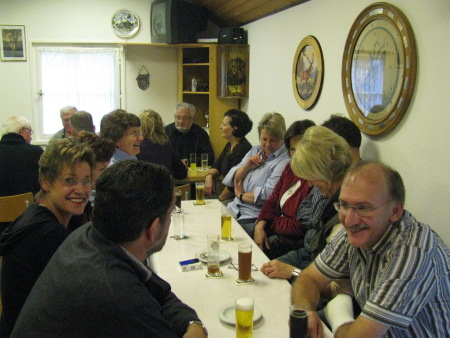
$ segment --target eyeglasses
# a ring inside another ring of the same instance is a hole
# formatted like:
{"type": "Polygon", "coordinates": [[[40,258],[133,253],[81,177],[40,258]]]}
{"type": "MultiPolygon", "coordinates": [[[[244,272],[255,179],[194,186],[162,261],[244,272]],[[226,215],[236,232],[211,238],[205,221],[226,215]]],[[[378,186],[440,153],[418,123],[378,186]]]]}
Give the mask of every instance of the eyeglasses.
{"type": "Polygon", "coordinates": [[[359,217],[366,217],[370,215],[373,210],[377,209],[382,206],[383,206],[392,201],[393,200],[389,200],[389,201],[375,207],[370,207],[362,205],[352,206],[341,202],[337,202],[333,203],[334,206],[337,211],[345,215],[349,213],[349,209],[353,209],[359,217]]]}
{"type": "Polygon", "coordinates": [[[32,135],[34,134],[34,130],[27,128],[22,128],[26,130],[31,134],[29,135],[32,135]]]}
{"type": "Polygon", "coordinates": [[[62,179],[57,177],[58,180],[63,183],[64,186],[69,187],[73,187],[81,183],[83,187],[90,187],[92,184],[92,179],[85,179],[77,180],[73,178],[70,177],[62,179]]]}
{"type": "Polygon", "coordinates": [[[184,122],[189,121],[193,118],[189,116],[185,116],[181,117],[182,116],[176,116],[175,114],[175,120],[178,121],[182,121],[184,122]]]}
{"type": "Polygon", "coordinates": [[[143,135],[139,132],[135,132],[131,133],[125,135],[127,136],[131,136],[136,138],[141,136],[143,135]]]}
{"type": "MultiPolygon", "coordinates": [[[[228,269],[233,269],[238,270],[238,264],[230,263],[230,266],[229,264],[228,269]]],[[[258,271],[258,268],[253,264],[251,264],[251,270],[254,271],[258,271]]]]}

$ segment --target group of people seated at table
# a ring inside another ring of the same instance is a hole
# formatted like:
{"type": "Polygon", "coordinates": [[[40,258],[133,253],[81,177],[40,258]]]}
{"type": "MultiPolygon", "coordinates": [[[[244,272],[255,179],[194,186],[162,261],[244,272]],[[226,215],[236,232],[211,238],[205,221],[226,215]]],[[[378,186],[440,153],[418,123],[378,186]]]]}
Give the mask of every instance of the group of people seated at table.
{"type": "Polygon", "coordinates": [[[2,316],[0,323],[0,335],[6,337],[81,336],[125,336],[204,337],[208,334],[195,311],[178,299],[170,290],[170,286],[143,263],[148,256],[162,249],[167,238],[171,213],[174,207],[174,178],[186,177],[187,169],[181,160],[193,152],[208,153],[211,166],[205,179],[206,192],[223,200],[232,199],[228,206],[242,227],[270,259],[260,269],[267,277],[288,279],[292,284],[292,302],[308,305],[308,330],[311,337],[321,336],[323,329],[319,314],[337,337],[364,336],[445,336],[450,326],[450,251],[429,226],[419,222],[404,208],[405,188],[399,172],[380,162],[360,160],[361,135],[356,125],[344,116],[333,115],[319,127],[309,120],[296,121],[287,130],[283,116],[277,113],[266,113],[258,124],[259,144],[252,147],[246,138],[253,124],[246,113],[236,110],[226,111],[220,128],[227,143],[216,161],[207,133],[194,123],[195,107],[181,102],[175,109],[175,122],[164,128],[161,116],[152,110],[144,110],[139,117],[119,109],[103,116],[98,136],[88,113],[69,106],[60,111],[64,129],[50,142],[43,153],[30,144],[32,131],[29,121],[16,117],[8,119],[0,143],[0,158],[6,146],[19,145],[38,158],[39,184],[35,202],[0,235],[0,254],[3,258],[1,277],[2,316]],[[224,191],[215,191],[214,179],[222,175],[224,191]],[[67,132],[65,121],[70,114],[67,132]]]}

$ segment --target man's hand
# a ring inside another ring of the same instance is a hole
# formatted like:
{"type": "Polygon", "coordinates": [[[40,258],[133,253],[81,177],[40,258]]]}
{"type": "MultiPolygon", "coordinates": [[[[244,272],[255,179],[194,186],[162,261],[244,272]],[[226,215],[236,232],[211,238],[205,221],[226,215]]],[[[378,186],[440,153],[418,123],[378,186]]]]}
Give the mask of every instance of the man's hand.
{"type": "Polygon", "coordinates": [[[269,241],[268,240],[267,235],[264,228],[266,223],[265,221],[259,221],[256,225],[254,231],[254,242],[258,245],[261,250],[264,250],[264,245],[266,249],[270,249],[269,241]]]}
{"type": "Polygon", "coordinates": [[[235,178],[234,183],[234,191],[236,196],[239,197],[241,193],[244,193],[243,188],[243,181],[237,181],[235,178]]]}
{"type": "Polygon", "coordinates": [[[206,338],[207,336],[202,326],[201,325],[197,323],[192,323],[194,324],[189,325],[186,331],[186,332],[183,336],[183,338],[206,338]]]}
{"type": "Polygon", "coordinates": [[[257,154],[252,156],[248,158],[247,162],[245,164],[246,167],[251,170],[256,168],[263,164],[265,162],[262,158],[261,160],[261,154],[263,153],[263,149],[261,149],[257,154]]]}
{"type": "Polygon", "coordinates": [[[271,278],[290,279],[291,277],[292,271],[295,267],[291,265],[282,262],[278,260],[273,260],[269,262],[264,264],[263,264],[260,270],[267,276],[271,278]]]}
{"type": "Polygon", "coordinates": [[[308,337],[311,338],[319,337],[319,338],[323,337],[323,330],[322,323],[318,315],[315,311],[309,311],[308,314],[308,337]]]}

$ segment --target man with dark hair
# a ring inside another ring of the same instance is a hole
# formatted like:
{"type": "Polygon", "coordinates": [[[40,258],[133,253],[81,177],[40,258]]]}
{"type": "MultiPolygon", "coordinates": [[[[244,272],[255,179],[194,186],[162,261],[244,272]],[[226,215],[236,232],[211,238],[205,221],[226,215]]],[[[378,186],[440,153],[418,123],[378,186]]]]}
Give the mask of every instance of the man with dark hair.
{"type": "Polygon", "coordinates": [[[93,123],[92,115],[89,113],[85,111],[76,111],[70,118],[70,128],[72,129],[72,133],[75,134],[81,131],[95,132],[95,127],[93,123]]]}
{"type": "Polygon", "coordinates": [[[142,263],[150,255],[162,249],[167,238],[172,211],[174,207],[173,181],[167,169],[147,162],[124,160],[108,168],[96,182],[97,193],[92,222],[81,227],[67,239],[53,257],[35,285],[19,317],[12,336],[23,337],[42,337],[50,335],[55,337],[74,336],[81,337],[94,336],[111,337],[206,337],[207,333],[195,311],[180,301],[171,291],[170,285],[142,263]]]}
{"type": "Polygon", "coordinates": [[[356,163],[361,160],[359,149],[361,145],[362,139],[361,133],[359,129],[355,123],[351,120],[341,115],[332,114],[329,119],[323,122],[322,126],[323,126],[333,131],[345,139],[351,148],[353,158],[353,162],[356,163]]]}
{"type": "Polygon", "coordinates": [[[310,310],[308,317],[309,337],[321,336],[322,326],[314,310],[320,295],[327,291],[331,281],[335,279],[349,280],[356,300],[362,312],[355,320],[352,309],[352,301],[349,295],[339,294],[329,302],[325,311],[326,316],[335,337],[447,337],[450,324],[450,251],[438,235],[426,224],[417,221],[411,213],[404,209],[405,189],[400,174],[385,164],[378,162],[363,161],[353,166],[347,174],[343,182],[338,202],[334,204],[345,230],[338,233],[310,265],[300,273],[292,288],[292,304],[305,304],[310,310]]]}

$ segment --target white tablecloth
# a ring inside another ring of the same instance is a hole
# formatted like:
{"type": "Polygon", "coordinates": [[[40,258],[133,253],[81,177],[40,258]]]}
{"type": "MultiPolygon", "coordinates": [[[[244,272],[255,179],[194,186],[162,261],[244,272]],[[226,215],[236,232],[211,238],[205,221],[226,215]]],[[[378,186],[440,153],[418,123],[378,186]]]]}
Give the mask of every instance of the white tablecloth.
{"type": "MultiPolygon", "coordinates": [[[[169,237],[162,251],[153,255],[150,264],[160,276],[170,283],[175,294],[184,302],[195,309],[209,331],[210,337],[235,337],[235,328],[222,323],[218,317],[219,310],[228,304],[233,304],[236,298],[245,297],[253,297],[255,306],[262,311],[262,319],[255,325],[253,337],[289,337],[288,321],[289,317],[290,295],[290,285],[286,280],[270,279],[260,272],[259,269],[268,259],[233,218],[232,223],[232,235],[235,240],[231,242],[221,241],[221,250],[227,250],[231,255],[231,260],[237,264],[238,259],[237,244],[241,242],[248,242],[253,244],[253,251],[252,262],[257,267],[259,271],[252,271],[252,276],[255,280],[254,284],[237,285],[235,281],[238,274],[236,270],[228,268],[230,260],[222,263],[221,269],[225,278],[217,279],[205,279],[206,266],[204,265],[202,270],[182,272],[178,269],[178,261],[195,258],[195,253],[206,249],[206,234],[211,233],[220,234],[221,204],[218,200],[206,200],[206,206],[195,206],[192,201],[182,201],[185,217],[185,234],[191,238],[177,241],[169,237]]],[[[169,232],[170,237],[173,233],[172,227],[169,232]]]]}

